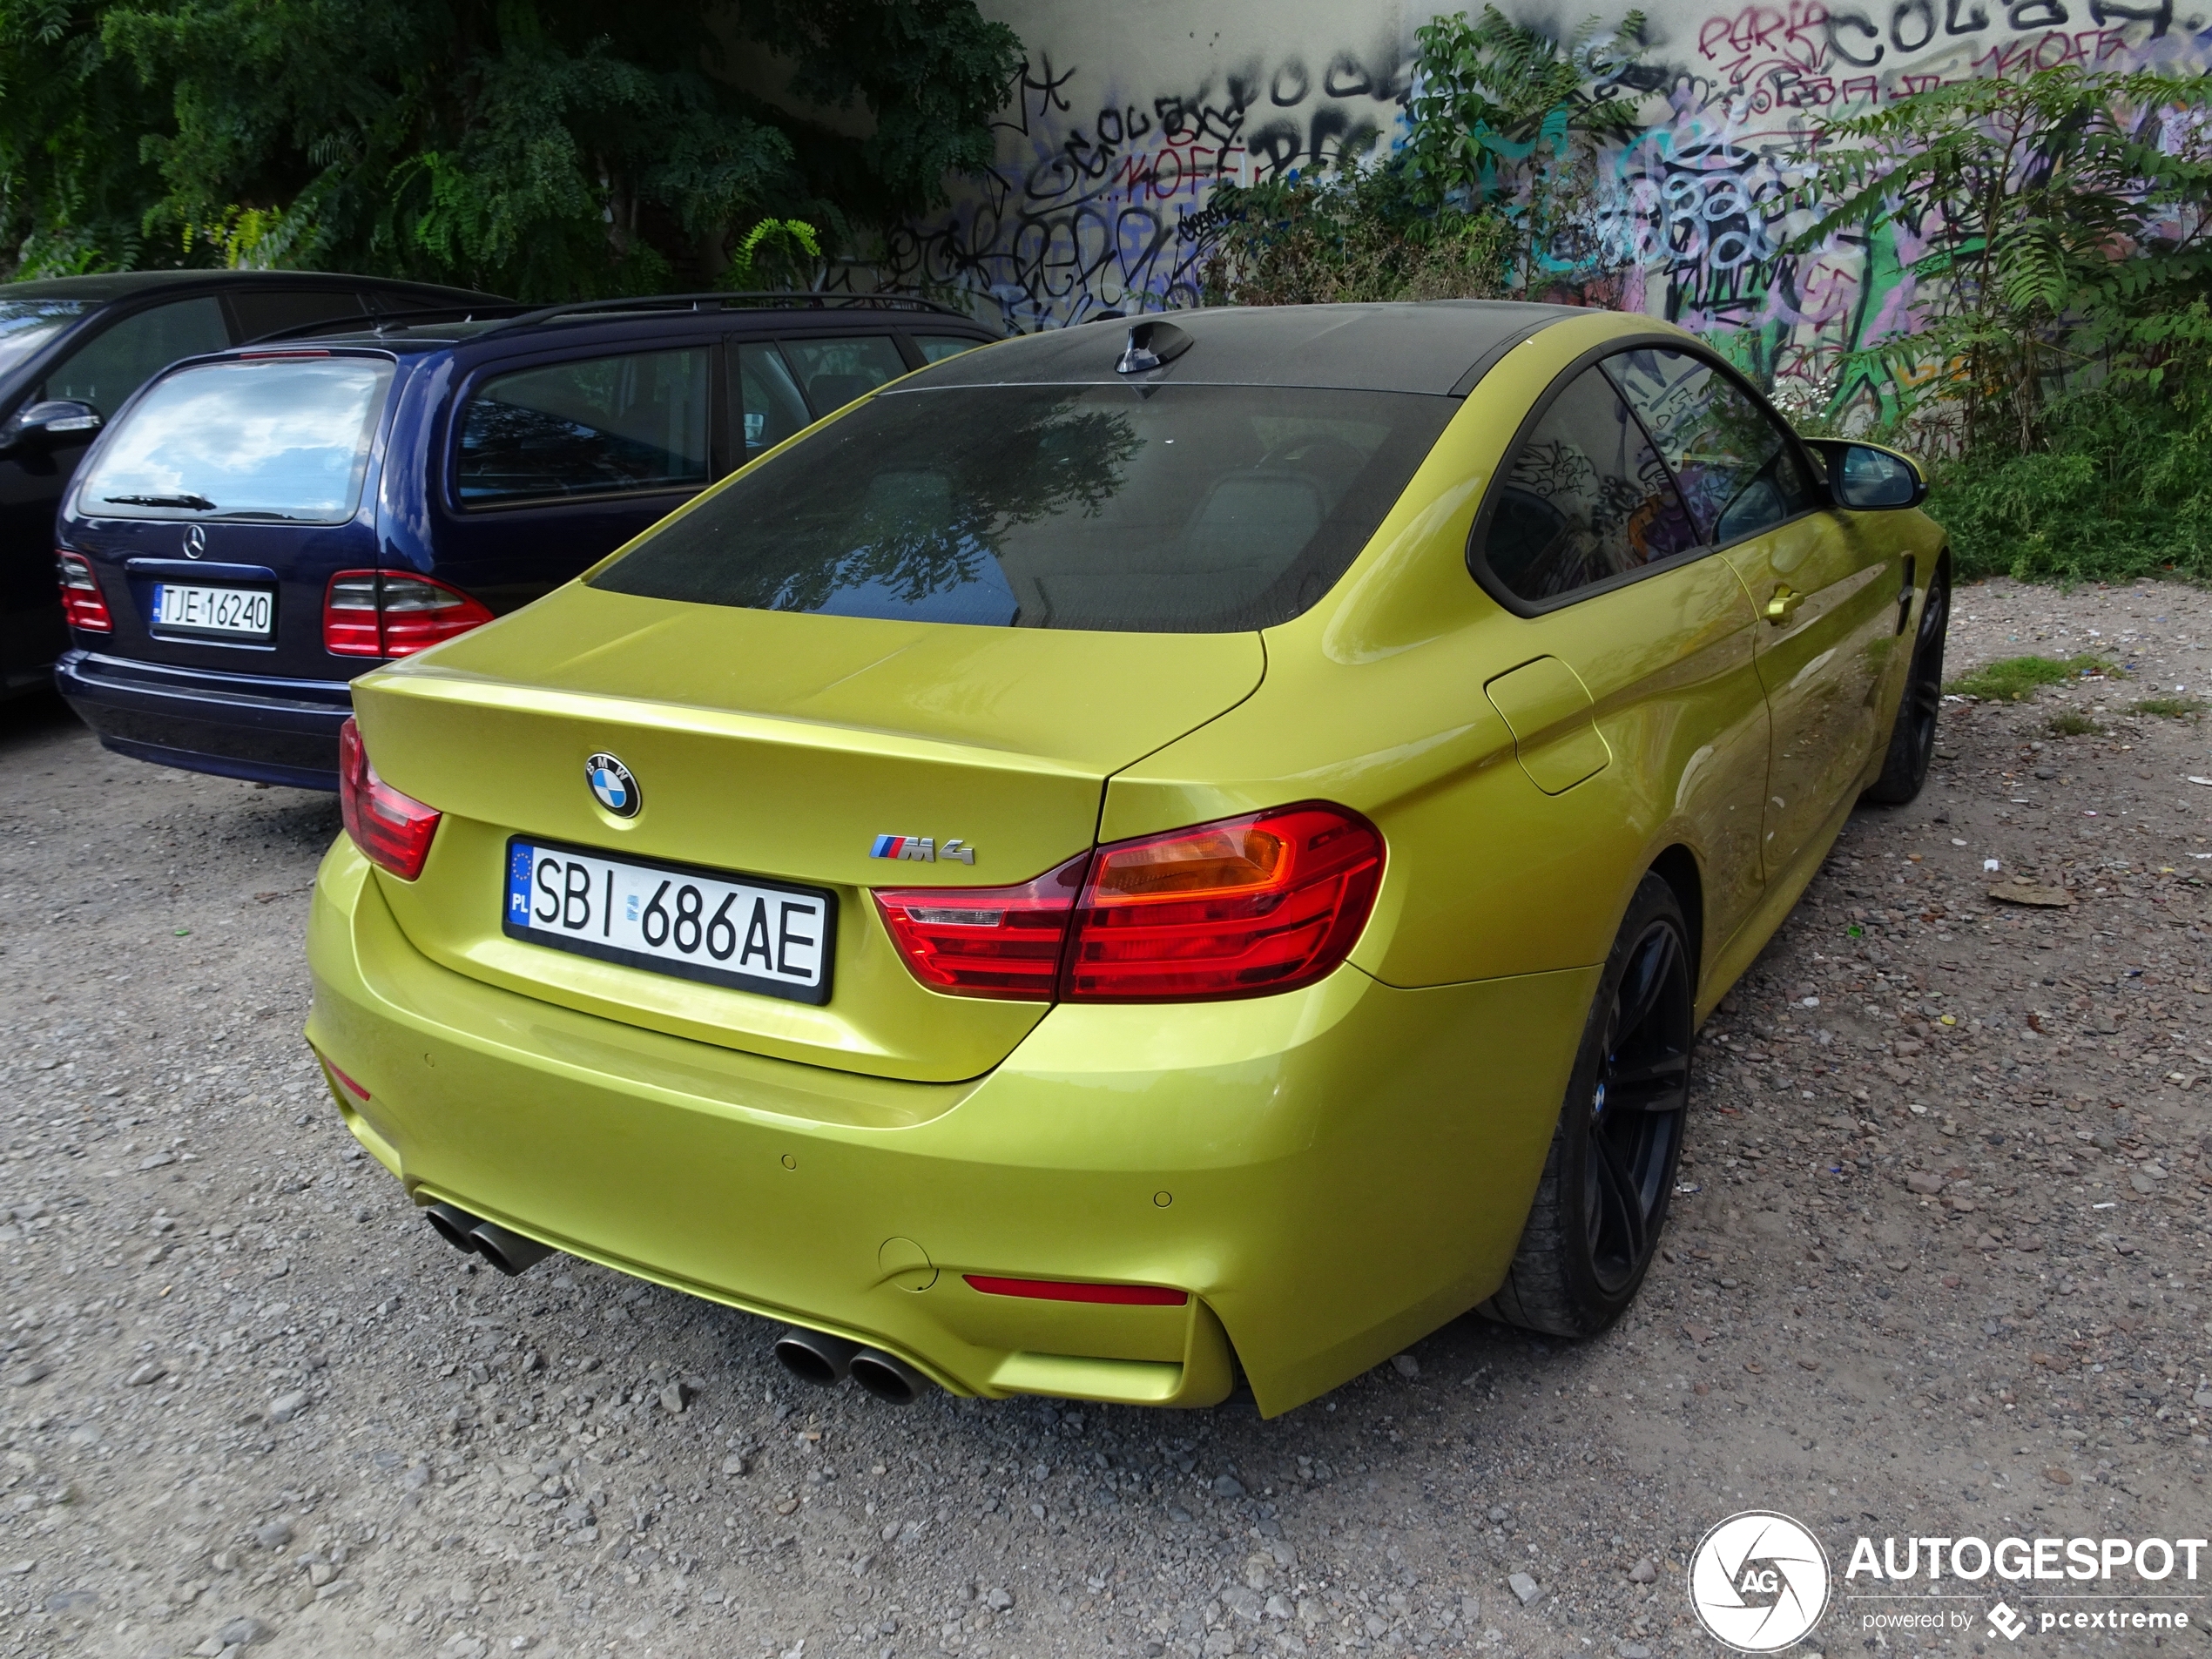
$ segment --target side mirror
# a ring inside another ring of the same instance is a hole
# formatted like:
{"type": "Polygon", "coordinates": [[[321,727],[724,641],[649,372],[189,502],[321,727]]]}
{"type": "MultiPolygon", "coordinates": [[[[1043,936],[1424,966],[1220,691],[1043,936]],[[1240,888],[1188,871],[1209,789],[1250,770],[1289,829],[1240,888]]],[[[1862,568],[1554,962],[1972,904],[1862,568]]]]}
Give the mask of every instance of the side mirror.
{"type": "Polygon", "coordinates": [[[1827,468],[1831,496],[1838,505],[1854,509],[1893,509],[1917,506],[1927,497],[1928,484],[1916,462],[1895,451],[1871,444],[1841,440],[1822,439],[1807,441],[1827,468]]]}
{"type": "Polygon", "coordinates": [[[0,447],[9,450],[27,449],[43,450],[74,442],[87,442],[103,426],[103,415],[90,404],[72,400],[49,400],[31,404],[24,408],[0,430],[0,447]]]}

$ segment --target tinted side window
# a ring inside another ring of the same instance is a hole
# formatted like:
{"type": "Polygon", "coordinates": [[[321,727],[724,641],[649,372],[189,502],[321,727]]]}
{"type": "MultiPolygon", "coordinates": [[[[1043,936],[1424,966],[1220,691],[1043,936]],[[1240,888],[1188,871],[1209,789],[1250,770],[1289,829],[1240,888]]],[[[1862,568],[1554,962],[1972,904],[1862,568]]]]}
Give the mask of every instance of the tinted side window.
{"type": "Polygon", "coordinates": [[[735,346],[736,372],[731,379],[735,408],[732,426],[743,439],[739,463],[781,442],[812,423],[813,415],[786,360],[773,343],[745,343],[735,346]]]}
{"type": "Polygon", "coordinates": [[[934,363],[976,347],[985,342],[964,336],[914,335],[914,342],[928,363],[934,363]]]}
{"type": "Polygon", "coordinates": [[[702,486],[709,480],[708,408],[711,353],[697,348],[613,355],[530,368],[490,379],[471,397],[462,419],[456,480],[458,495],[469,505],[702,486]]]}
{"type": "Polygon", "coordinates": [[[228,297],[244,340],[252,341],[273,333],[327,321],[343,328],[349,319],[357,323],[363,313],[358,293],[331,290],[266,290],[259,288],[234,291],[228,297]]]}
{"type": "Polygon", "coordinates": [[[1650,348],[1615,355],[1604,364],[1645,423],[1676,477],[1701,531],[1716,543],[1730,542],[1771,527],[1816,505],[1817,497],[1795,448],[1775,417],[1712,365],[1685,353],[1650,348]]]}
{"type": "Polygon", "coordinates": [[[1481,554],[1493,575],[1515,596],[1528,602],[1548,601],[1641,569],[1697,546],[1700,540],[1656,452],[1605,376],[1594,368],[1584,371],[1555,399],[1514,455],[1490,516],[1481,554]]]}
{"type": "Polygon", "coordinates": [[[109,417],[154,374],[181,358],[225,348],[231,343],[219,300],[211,296],[179,301],[129,317],[93,338],[52,371],[39,395],[42,399],[64,399],[87,402],[109,417]]]}
{"type": "Polygon", "coordinates": [[[783,341],[782,347],[816,415],[824,416],[908,371],[894,341],[887,336],[850,336],[833,339],[783,341]]]}

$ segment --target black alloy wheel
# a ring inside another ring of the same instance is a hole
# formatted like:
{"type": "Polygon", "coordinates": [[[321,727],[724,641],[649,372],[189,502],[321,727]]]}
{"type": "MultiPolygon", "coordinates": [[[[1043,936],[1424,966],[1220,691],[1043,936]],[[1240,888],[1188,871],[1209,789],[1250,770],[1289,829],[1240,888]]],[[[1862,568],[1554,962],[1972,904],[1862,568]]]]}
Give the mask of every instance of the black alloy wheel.
{"type": "Polygon", "coordinates": [[[1665,1211],[1687,1107],[1693,1021],[1692,993],[1684,942],[1673,920],[1652,919],[1630,950],[1627,972],[1615,988],[1598,1076],[1591,1094],[1584,1170],[1584,1217],[1591,1269],[1600,1288],[1617,1295],[1640,1280],[1665,1211]]]}
{"type": "Polygon", "coordinates": [[[1642,879],[1601,975],[1550,1147],[1514,1262],[1499,1290],[1478,1311],[1505,1323],[1561,1336],[1592,1336],[1609,1326],[1630,1305],[1654,1256],[1669,1210],[1685,1126],[1695,1035],[1695,965],[1688,927],[1674,888],[1656,873],[1642,879]]]}
{"type": "Polygon", "coordinates": [[[1947,563],[1939,563],[1924,600],[1906,680],[1883,772],[1865,792],[1865,799],[1878,804],[1900,806],[1915,799],[1924,785],[1934,753],[1941,702],[1944,658],[1951,599],[1947,563]]]}

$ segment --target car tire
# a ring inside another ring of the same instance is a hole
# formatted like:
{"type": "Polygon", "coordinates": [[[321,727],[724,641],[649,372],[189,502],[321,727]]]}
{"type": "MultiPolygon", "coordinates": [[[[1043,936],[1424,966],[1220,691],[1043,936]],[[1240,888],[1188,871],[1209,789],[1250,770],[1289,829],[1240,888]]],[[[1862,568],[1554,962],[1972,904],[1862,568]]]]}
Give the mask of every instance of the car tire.
{"type": "Polygon", "coordinates": [[[1638,886],[1602,974],[1544,1168],[1516,1255],[1501,1287],[1477,1311],[1499,1322],[1558,1336],[1586,1337],[1606,1330],[1634,1300],[1669,1209],[1686,1112],[1695,1029],[1695,972],[1683,914],[1674,889],[1656,874],[1647,874],[1638,886]]]}
{"type": "Polygon", "coordinates": [[[1911,661],[1882,774],[1863,792],[1863,799],[1878,805],[1903,805],[1914,799],[1923,788],[1934,751],[1942,694],[1943,663],[1950,605],[1948,560],[1939,562],[1923,604],[1911,661]]]}

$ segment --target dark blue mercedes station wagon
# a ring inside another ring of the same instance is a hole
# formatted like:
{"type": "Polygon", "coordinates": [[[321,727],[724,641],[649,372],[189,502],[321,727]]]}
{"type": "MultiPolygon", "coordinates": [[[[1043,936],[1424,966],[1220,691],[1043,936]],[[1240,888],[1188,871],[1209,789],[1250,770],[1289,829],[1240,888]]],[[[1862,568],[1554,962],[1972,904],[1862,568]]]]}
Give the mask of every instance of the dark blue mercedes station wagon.
{"type": "Polygon", "coordinates": [[[964,315],[925,301],[881,296],[711,295],[620,301],[273,340],[182,361],[152,381],[107,424],[78,469],[57,523],[59,585],[73,643],[55,671],[60,691],[110,749],[144,759],[256,781],[334,789],[352,677],[492,620],[569,580],[736,467],[892,378],[997,337],[964,315]]]}

